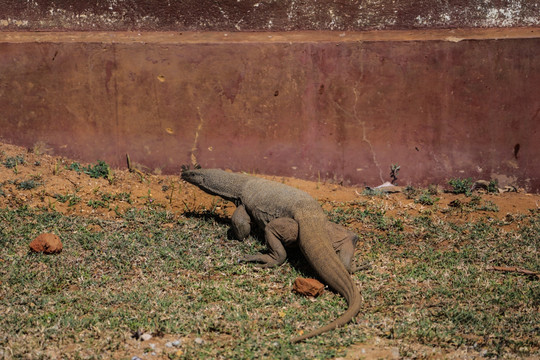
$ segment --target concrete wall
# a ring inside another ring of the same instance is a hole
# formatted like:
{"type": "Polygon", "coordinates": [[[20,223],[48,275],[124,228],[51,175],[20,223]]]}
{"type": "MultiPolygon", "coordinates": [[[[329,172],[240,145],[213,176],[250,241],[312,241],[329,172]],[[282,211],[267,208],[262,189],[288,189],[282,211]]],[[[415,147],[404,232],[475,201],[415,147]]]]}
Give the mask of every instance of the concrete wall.
{"type": "Polygon", "coordinates": [[[205,166],[371,185],[388,180],[391,164],[401,165],[400,184],[445,183],[450,177],[494,178],[540,192],[540,96],[540,0],[354,0],[348,1],[280,0],[0,0],[0,139],[21,145],[49,147],[53,152],[88,161],[103,159],[116,166],[125,166],[125,154],[148,168],[170,173],[195,160],[205,166]]]}
{"type": "Polygon", "coordinates": [[[229,31],[280,31],[303,30],[332,30],[341,31],[452,28],[540,26],[540,0],[349,0],[345,1],[311,0],[181,0],[0,0],[0,29],[19,30],[99,30],[116,31],[120,30],[229,31]]]}
{"type": "Polygon", "coordinates": [[[401,165],[400,184],[444,183],[451,177],[498,178],[503,184],[512,183],[540,192],[540,70],[540,28],[519,29],[355,32],[188,33],[168,32],[119,33],[73,32],[57,33],[0,32],[0,138],[30,147],[40,142],[58,153],[89,161],[101,158],[117,166],[124,166],[127,152],[135,162],[170,173],[178,172],[181,165],[196,160],[203,166],[313,178],[329,179],[350,184],[377,185],[389,178],[391,164],[401,165]]]}

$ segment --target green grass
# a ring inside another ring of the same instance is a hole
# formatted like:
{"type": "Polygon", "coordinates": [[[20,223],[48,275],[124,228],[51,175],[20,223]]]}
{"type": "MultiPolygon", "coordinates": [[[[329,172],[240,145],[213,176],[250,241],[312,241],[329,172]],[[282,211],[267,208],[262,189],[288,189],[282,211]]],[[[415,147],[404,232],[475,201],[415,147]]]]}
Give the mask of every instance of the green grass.
{"type": "Polygon", "coordinates": [[[509,231],[500,222],[485,220],[460,224],[424,216],[397,218],[389,217],[382,208],[359,202],[329,211],[329,217],[344,224],[358,223],[364,229],[359,247],[360,261],[368,260],[372,267],[355,275],[366,304],[354,323],[294,346],[288,341],[302,329],[308,330],[329,322],[345,310],[345,300],[330,291],[313,301],[291,293],[292,283],[297,276],[313,276],[302,260],[294,259],[279,268],[263,269],[236,262],[241,255],[263,250],[264,246],[252,237],[244,242],[228,240],[226,221],[210,214],[189,217],[177,216],[165,211],[131,209],[119,221],[70,216],[24,208],[0,210],[0,348],[12,350],[14,359],[55,348],[62,355],[67,345],[90,349],[95,358],[107,358],[121,347],[125,338],[140,328],[148,332],[202,337],[206,341],[201,345],[186,343],[180,358],[330,358],[343,355],[343,348],[375,335],[415,343],[454,348],[464,345],[482,349],[491,356],[539,354],[540,288],[538,279],[512,273],[501,273],[488,270],[488,266],[516,266],[540,272],[539,252],[540,213],[532,212],[519,218],[521,226],[509,231]],[[64,242],[64,252],[55,256],[28,253],[28,242],[42,232],[55,232],[64,242]]]}

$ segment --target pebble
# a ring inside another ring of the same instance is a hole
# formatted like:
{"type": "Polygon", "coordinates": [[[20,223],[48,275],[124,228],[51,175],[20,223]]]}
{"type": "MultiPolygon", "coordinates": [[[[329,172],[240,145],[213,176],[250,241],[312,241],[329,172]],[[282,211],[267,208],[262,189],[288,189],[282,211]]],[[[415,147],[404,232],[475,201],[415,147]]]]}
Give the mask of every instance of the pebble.
{"type": "Polygon", "coordinates": [[[168,349],[169,348],[173,347],[173,346],[172,342],[166,342],[165,345],[168,349]]]}
{"type": "Polygon", "coordinates": [[[137,356],[134,356],[130,359],[133,360],[143,360],[137,356]]]}
{"type": "Polygon", "coordinates": [[[152,337],[153,336],[147,333],[143,333],[145,334],[141,335],[141,337],[140,337],[142,341],[147,341],[151,339],[152,337]]]}
{"type": "Polygon", "coordinates": [[[176,347],[180,347],[182,344],[181,340],[176,340],[172,342],[172,345],[176,347]]]}
{"type": "Polygon", "coordinates": [[[200,345],[201,345],[205,342],[204,341],[202,338],[198,337],[196,339],[195,337],[195,341],[194,339],[195,343],[196,343],[200,345]]]}

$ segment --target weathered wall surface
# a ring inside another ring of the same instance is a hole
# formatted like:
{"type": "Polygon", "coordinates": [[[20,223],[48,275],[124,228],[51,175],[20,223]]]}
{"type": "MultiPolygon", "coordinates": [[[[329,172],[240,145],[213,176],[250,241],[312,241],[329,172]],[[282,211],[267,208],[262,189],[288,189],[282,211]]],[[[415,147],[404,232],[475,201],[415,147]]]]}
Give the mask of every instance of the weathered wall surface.
{"type": "Polygon", "coordinates": [[[90,161],[101,158],[117,166],[124,166],[126,152],[136,162],[173,174],[194,158],[204,166],[287,175],[315,179],[319,176],[353,184],[377,185],[389,179],[390,165],[401,165],[399,177],[402,184],[444,183],[451,177],[497,178],[503,183],[514,183],[533,191],[540,191],[540,55],[540,29],[528,29],[522,37],[515,32],[512,39],[497,39],[496,32],[478,32],[476,38],[471,32],[425,33],[423,39],[416,33],[401,33],[402,40],[390,40],[396,32],[367,34],[277,33],[242,34],[114,33],[0,33],[0,137],[30,147],[41,141],[58,153],[90,161]]]}
{"type": "Polygon", "coordinates": [[[393,30],[404,29],[502,27],[540,26],[540,0],[361,0],[339,1],[295,0],[284,1],[280,0],[132,0],[0,0],[0,30],[111,30],[232,31],[266,31],[321,30],[351,31],[379,29],[393,30]]]}

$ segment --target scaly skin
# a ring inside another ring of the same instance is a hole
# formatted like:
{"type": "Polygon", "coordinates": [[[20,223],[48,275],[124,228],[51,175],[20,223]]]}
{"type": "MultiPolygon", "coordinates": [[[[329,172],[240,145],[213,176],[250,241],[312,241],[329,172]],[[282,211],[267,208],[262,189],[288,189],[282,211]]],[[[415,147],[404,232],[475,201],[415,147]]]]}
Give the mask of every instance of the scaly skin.
{"type": "MultiPolygon", "coordinates": [[[[238,206],[243,205],[250,218],[262,229],[273,220],[283,218],[290,218],[298,223],[298,245],[307,260],[323,280],[347,300],[348,308],[345,313],[331,323],[292,340],[296,342],[315,336],[348,323],[361,310],[361,296],[349,273],[332,247],[332,242],[325,225],[328,220],[318,202],[305,192],[279,183],[241,174],[230,173],[215,169],[186,170],[182,174],[182,179],[197,186],[206,192],[234,202],[238,206]]],[[[277,265],[285,260],[281,258],[280,262],[273,262],[268,264],[277,265]]]]}

